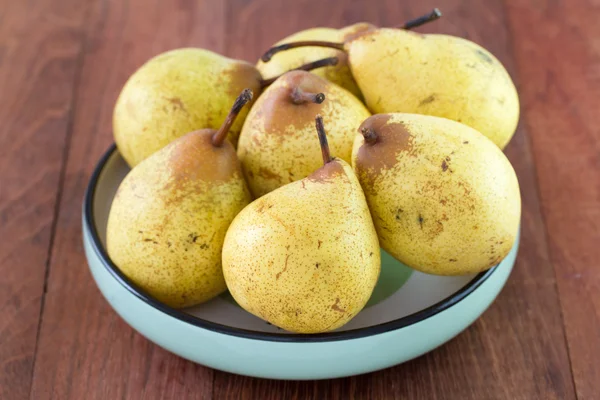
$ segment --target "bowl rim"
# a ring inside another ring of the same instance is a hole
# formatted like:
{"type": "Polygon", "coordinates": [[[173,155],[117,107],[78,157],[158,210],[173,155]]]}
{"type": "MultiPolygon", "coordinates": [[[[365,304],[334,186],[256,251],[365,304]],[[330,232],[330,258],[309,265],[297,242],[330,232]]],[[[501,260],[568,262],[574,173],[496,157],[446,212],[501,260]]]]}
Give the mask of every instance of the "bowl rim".
{"type": "Polygon", "coordinates": [[[83,228],[89,235],[91,246],[95,253],[111,276],[128,291],[151,307],[171,317],[195,327],[205,329],[213,332],[247,339],[280,342],[313,343],[352,340],[389,332],[413,325],[442,312],[462,301],[472,293],[494,273],[500,264],[478,274],[470,281],[456,292],[440,301],[424,309],[400,318],[379,324],[350,330],[315,334],[274,333],[250,330],[228,326],[203,319],[166,305],[155,299],[146,293],[123,274],[110,258],[99,237],[94,216],[94,202],[97,186],[101,175],[108,162],[117,150],[117,146],[114,142],[105,152],[100,159],[94,169],[84,195],[83,220],[83,228]]]}

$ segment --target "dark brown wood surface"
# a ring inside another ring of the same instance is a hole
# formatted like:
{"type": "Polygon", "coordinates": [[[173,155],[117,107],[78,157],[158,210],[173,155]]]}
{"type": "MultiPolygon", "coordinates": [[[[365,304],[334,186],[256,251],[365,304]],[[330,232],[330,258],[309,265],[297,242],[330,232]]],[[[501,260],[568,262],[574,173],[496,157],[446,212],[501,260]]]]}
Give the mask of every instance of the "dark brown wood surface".
{"type": "Polygon", "coordinates": [[[0,399],[340,399],[600,399],[600,114],[600,45],[599,4],[588,0],[393,1],[299,0],[288,2],[257,0],[196,1],[98,0],[33,0],[26,2],[0,0],[0,289],[0,399]],[[134,332],[113,312],[97,290],[88,271],[82,248],[80,214],[83,192],[96,161],[111,142],[112,106],[125,80],[143,61],[162,51],[181,46],[199,46],[253,62],[270,43],[294,31],[315,26],[339,27],[362,20],[381,25],[394,25],[436,6],[443,10],[444,18],[422,30],[465,36],[489,48],[505,64],[518,85],[522,103],[521,125],[507,152],[519,176],[523,199],[522,243],[514,272],[497,300],[475,324],[443,347],[403,365],[356,377],[316,382],[283,382],[241,377],[196,365],[164,351],[134,332]]]}

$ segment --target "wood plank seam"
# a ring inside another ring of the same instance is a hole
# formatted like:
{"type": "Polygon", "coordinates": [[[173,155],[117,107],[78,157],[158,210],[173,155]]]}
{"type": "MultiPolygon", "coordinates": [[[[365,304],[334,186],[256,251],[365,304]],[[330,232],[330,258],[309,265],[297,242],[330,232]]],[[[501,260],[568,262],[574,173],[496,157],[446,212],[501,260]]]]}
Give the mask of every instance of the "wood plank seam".
{"type": "Polygon", "coordinates": [[[62,197],[48,280],[48,287],[34,373],[34,382],[30,397],[34,399],[50,398],[182,398],[199,393],[198,387],[203,387],[202,397],[210,398],[211,371],[170,354],[148,341],[125,324],[110,308],[94,285],[82,251],[79,208],[86,180],[92,172],[95,155],[91,160],[88,154],[101,154],[112,139],[110,132],[112,110],[115,99],[128,76],[152,55],[183,45],[218,47],[223,33],[219,31],[221,17],[220,4],[204,2],[147,3],[142,0],[121,2],[95,1],[87,24],[87,40],[77,99],[62,197]],[[187,394],[181,397],[175,393],[187,394]]]}
{"type": "MultiPolygon", "coordinates": [[[[62,154],[60,171],[51,227],[50,236],[44,272],[44,281],[36,334],[30,380],[29,397],[31,400],[38,347],[42,324],[46,294],[48,287],[48,280],[56,233],[62,198],[66,177],[66,171],[71,145],[72,134],[77,101],[78,88],[81,80],[84,57],[86,51],[88,39],[87,30],[82,30],[80,50],[77,60],[76,67],[75,76],[71,90],[71,102],[69,110],[69,116],[64,143],[64,149],[62,154]]],[[[83,20],[84,24],[81,26],[85,27],[90,17],[90,11],[91,7],[87,7],[83,20]]]]}
{"type": "MultiPolygon", "coordinates": [[[[548,265],[549,245],[539,199],[540,185],[532,160],[531,135],[522,124],[519,135],[530,136],[521,138],[517,136],[508,153],[527,185],[523,225],[530,236],[525,238],[520,254],[520,271],[517,267],[505,291],[510,291],[492,308],[465,333],[438,350],[402,366],[363,376],[317,383],[305,382],[272,382],[232,376],[216,372],[213,387],[214,398],[228,398],[236,393],[240,398],[249,393],[262,394],[266,391],[276,398],[284,392],[297,399],[299,393],[315,391],[338,397],[338,393],[356,394],[356,389],[365,390],[360,398],[377,390],[391,397],[394,392],[400,397],[421,398],[425,392],[432,398],[446,398],[452,393],[462,393],[461,398],[574,398],[575,391],[568,383],[573,380],[572,370],[566,370],[569,362],[566,350],[561,347],[561,336],[565,337],[566,332],[562,316],[554,310],[560,306],[556,285],[544,286],[533,294],[523,293],[523,301],[506,298],[519,296],[523,290],[528,290],[526,285],[539,283],[535,272],[543,273],[544,282],[555,278],[557,272],[553,264],[548,265]],[[475,365],[478,358],[494,365],[487,368],[464,368],[467,372],[478,375],[464,377],[451,367],[470,361],[475,365]],[[511,306],[531,306],[533,311],[540,313],[532,318],[519,313],[516,317],[517,325],[511,321],[511,306]],[[394,382],[402,376],[413,377],[410,381],[419,383],[401,388],[384,387],[384,383],[394,382]],[[502,354],[506,349],[497,344],[501,342],[522,347],[520,358],[502,354]],[[503,330],[505,339],[487,336],[499,331],[505,328],[514,328],[512,335],[503,330]],[[462,384],[451,384],[458,378],[466,379],[462,384]],[[536,331],[540,328],[549,328],[548,333],[536,331]],[[500,384],[490,384],[490,376],[500,384]],[[527,283],[519,282],[519,278],[528,278],[527,283]],[[442,368],[447,367],[444,383],[442,368]],[[350,384],[354,389],[345,392],[350,384]],[[329,386],[338,387],[330,392],[329,386]],[[517,372],[513,367],[524,368],[517,372]],[[462,361],[454,362],[452,356],[462,361]],[[360,388],[359,382],[366,384],[360,388]],[[508,335],[516,338],[506,339],[508,335]]],[[[446,29],[440,31],[470,38],[469,34],[487,44],[510,64],[514,63],[512,40],[507,31],[504,40],[501,35],[510,16],[501,13],[507,8],[503,2],[486,2],[486,6],[448,0],[437,5],[457,19],[458,23],[444,22],[446,29]],[[475,15],[483,17],[474,20],[471,28],[459,27],[460,20],[467,21],[475,15]]],[[[382,2],[379,6],[368,8],[359,13],[357,6],[346,8],[356,10],[352,15],[375,22],[383,23],[399,10],[396,2],[382,2]],[[384,11],[368,18],[363,17],[371,9],[384,11]]],[[[271,19],[283,11],[272,5],[241,0],[239,4],[238,22],[270,13],[271,19]]],[[[274,20],[270,25],[270,33],[280,38],[298,29],[311,27],[305,20],[288,20],[278,25],[274,20]]],[[[228,50],[236,56],[250,53],[247,47],[236,47],[230,38],[228,50]]],[[[248,32],[250,44],[270,41],[259,29],[252,37],[248,32]]],[[[327,22],[327,12],[315,12],[311,17],[320,23],[327,22]]],[[[331,10],[331,20],[341,21],[347,16],[343,12],[338,15],[331,10]]],[[[413,9],[407,1],[402,7],[408,15],[413,9]]],[[[343,8],[344,4],[336,4],[335,11],[343,8]]],[[[309,1],[295,6],[306,8],[309,1]]],[[[316,1],[314,9],[323,9],[324,5],[318,6],[316,1]]],[[[235,30],[231,30],[230,34],[235,39],[235,30]]],[[[236,19],[227,18],[235,25],[236,19]]],[[[287,6],[285,11],[292,14],[287,6]]]]}
{"type": "MultiPolygon", "coordinates": [[[[542,195],[539,180],[539,176],[537,168],[537,163],[535,151],[533,151],[533,145],[528,122],[522,111],[521,113],[520,122],[524,127],[525,138],[533,164],[532,172],[535,184],[535,190],[538,200],[538,210],[543,226],[544,237],[543,238],[546,248],[547,257],[554,275],[553,287],[556,294],[559,307],[559,313],[562,326],[562,334],[564,345],[569,363],[569,369],[571,381],[574,389],[574,395],[576,399],[579,399],[574,373],[571,352],[569,346],[561,296],[558,286],[558,281],[559,277],[556,270],[556,264],[553,259],[549,244],[550,238],[546,216],[542,204],[542,195]]],[[[503,23],[506,27],[508,37],[508,41],[510,45],[510,50],[514,57],[515,37],[513,26],[508,19],[509,12],[507,4],[507,0],[502,1],[503,13],[503,23]]],[[[518,71],[517,61],[514,59],[514,78],[518,88],[522,85],[518,71]]],[[[523,109],[523,103],[520,108],[523,109]]]]}

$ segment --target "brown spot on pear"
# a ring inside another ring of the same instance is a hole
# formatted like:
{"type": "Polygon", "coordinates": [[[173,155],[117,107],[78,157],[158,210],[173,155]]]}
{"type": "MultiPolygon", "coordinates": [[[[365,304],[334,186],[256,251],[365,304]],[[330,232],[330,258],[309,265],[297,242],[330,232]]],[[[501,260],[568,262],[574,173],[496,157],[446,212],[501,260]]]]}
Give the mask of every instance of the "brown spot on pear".
{"type": "Polygon", "coordinates": [[[339,158],[332,158],[325,149],[322,154],[325,165],[306,178],[283,186],[267,194],[244,209],[235,219],[228,230],[223,248],[223,270],[230,293],[244,309],[276,326],[298,333],[314,333],[330,331],[344,325],[362,309],[368,300],[378,279],[381,260],[376,232],[360,185],[350,166],[339,158]],[[276,205],[267,213],[256,212],[263,201],[276,205]],[[318,262],[315,258],[315,246],[321,246],[318,250],[318,262]],[[287,230],[282,221],[295,228],[287,230]],[[373,254],[368,259],[362,254],[373,254]],[[292,248],[293,256],[288,256],[292,248]]]}
{"type": "Polygon", "coordinates": [[[379,237],[382,248],[399,260],[413,268],[429,273],[445,275],[455,275],[473,273],[489,268],[507,255],[515,242],[520,219],[521,203],[518,183],[514,170],[502,152],[487,138],[468,126],[447,119],[423,115],[399,114],[374,115],[365,121],[361,135],[356,138],[353,154],[354,168],[364,190],[379,237]],[[489,255],[488,237],[496,238],[493,257],[489,255]],[[398,209],[403,209],[403,214],[412,218],[398,218],[398,209]]]}
{"type": "Polygon", "coordinates": [[[259,197],[285,184],[305,178],[322,164],[318,142],[314,140],[314,115],[320,114],[329,121],[329,141],[333,154],[349,162],[357,126],[371,114],[358,99],[342,88],[316,75],[303,71],[294,71],[285,74],[264,91],[251,110],[242,131],[238,147],[238,153],[251,190],[255,197],[259,197]]]}
{"type": "MultiPolygon", "coordinates": [[[[113,199],[107,225],[107,250],[112,260],[124,274],[147,293],[167,305],[179,308],[192,306],[206,301],[223,292],[226,288],[221,266],[221,251],[226,231],[233,219],[251,200],[235,150],[225,137],[239,110],[234,108],[219,131],[207,129],[193,132],[177,139],[148,157],[133,168],[121,183],[118,198],[113,199]]],[[[249,100],[246,95],[240,105],[236,102],[241,107],[249,100]]]]}
{"type": "Polygon", "coordinates": [[[360,126],[358,130],[369,136],[370,133],[376,133],[368,142],[362,136],[358,136],[355,142],[356,158],[355,163],[360,166],[361,173],[365,183],[364,190],[370,190],[373,188],[367,182],[373,181],[382,174],[382,171],[392,168],[396,165],[399,153],[409,154],[413,154],[413,139],[411,134],[401,122],[396,122],[390,121],[390,115],[384,114],[379,114],[366,119],[360,126]]]}

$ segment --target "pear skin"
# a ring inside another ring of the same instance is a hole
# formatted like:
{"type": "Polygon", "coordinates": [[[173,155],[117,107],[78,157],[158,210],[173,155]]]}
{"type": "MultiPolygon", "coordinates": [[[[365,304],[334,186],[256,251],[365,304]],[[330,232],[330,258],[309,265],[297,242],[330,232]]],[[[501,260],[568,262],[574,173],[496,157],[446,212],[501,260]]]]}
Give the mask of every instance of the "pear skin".
{"type": "MultiPolygon", "coordinates": [[[[347,55],[343,52],[337,50],[317,47],[307,47],[275,55],[270,62],[266,63],[259,60],[256,66],[263,76],[277,76],[308,62],[317,59],[328,57],[337,57],[339,61],[337,65],[319,69],[312,72],[312,73],[343,87],[358,98],[362,100],[362,95],[352,75],[347,62],[347,55]]],[[[283,39],[275,44],[277,45],[290,42],[305,40],[318,40],[339,41],[343,39],[347,33],[353,33],[354,29],[350,28],[346,31],[330,28],[313,28],[298,32],[283,39]]]]}
{"type": "Polygon", "coordinates": [[[355,316],[365,305],[372,293],[380,273],[380,251],[376,232],[361,187],[350,166],[342,160],[336,158],[328,162],[308,177],[284,186],[254,201],[235,218],[226,235],[223,250],[223,269],[228,288],[238,304],[251,313],[283,329],[301,333],[314,333],[330,331],[342,326],[355,316]]]}
{"type": "MultiPolygon", "coordinates": [[[[114,198],[109,215],[107,230],[107,250],[112,260],[124,274],[138,286],[158,300],[172,307],[179,308],[191,306],[207,301],[226,290],[221,264],[221,252],[225,235],[231,221],[251,200],[235,150],[230,142],[224,139],[234,118],[231,113],[219,132],[208,129],[193,132],[175,140],[134,167],[122,182],[114,198]]],[[[235,104],[240,108],[250,99],[243,99],[235,104]]]]}
{"type": "Polygon", "coordinates": [[[498,264],[509,252],[515,242],[520,221],[521,201],[517,177],[510,163],[498,147],[483,135],[468,126],[443,118],[411,114],[379,114],[369,118],[361,126],[362,135],[357,136],[353,151],[353,166],[365,193],[382,248],[400,261],[413,268],[428,273],[442,275],[459,275],[479,272],[498,264]]]}
{"type": "Polygon", "coordinates": [[[238,152],[249,187],[255,197],[259,197],[286,184],[305,178],[322,165],[319,144],[315,139],[314,126],[314,115],[321,114],[328,122],[328,137],[332,153],[349,163],[351,159],[352,146],[356,135],[356,129],[370,114],[364,105],[353,95],[339,86],[311,73],[300,71],[286,73],[265,90],[256,102],[247,117],[239,139],[238,152]],[[309,100],[299,101],[296,96],[299,90],[304,94],[323,94],[326,99],[319,104],[309,100]]]}
{"type": "Polygon", "coordinates": [[[519,120],[519,100],[515,86],[502,64],[486,49],[468,40],[448,35],[431,34],[423,35],[408,30],[438,19],[442,14],[437,8],[432,12],[407,22],[398,28],[379,28],[363,23],[354,25],[345,29],[343,38],[336,40],[299,40],[274,46],[262,55],[261,60],[266,63],[276,57],[281,57],[283,52],[293,52],[320,47],[347,53],[347,63],[371,113],[411,113],[437,116],[463,123],[481,132],[502,149],[506,146],[514,134],[519,120]]]}
{"type": "MultiPolygon", "coordinates": [[[[217,129],[226,117],[230,107],[242,89],[247,88],[258,94],[261,90],[261,76],[254,66],[242,61],[230,59],[210,51],[197,48],[182,48],[163,53],[149,60],[130,77],[121,92],[116,103],[113,116],[113,129],[116,142],[120,152],[130,166],[134,166],[175,139],[193,131],[206,128],[217,129]]],[[[247,112],[245,108],[229,132],[229,139],[235,146],[247,112]]]]}
{"type": "Polygon", "coordinates": [[[384,28],[357,36],[346,44],[352,73],[363,94],[367,105],[373,113],[389,113],[400,112],[439,116],[465,124],[484,134],[500,148],[504,148],[515,132],[519,117],[519,100],[515,86],[502,64],[486,49],[470,41],[453,36],[434,34],[423,35],[404,30],[384,28]]]}
{"type": "Polygon", "coordinates": [[[231,162],[235,157],[235,149],[226,141],[221,149],[210,146],[211,130],[193,132],[176,140],[135,167],[122,182],[116,195],[109,216],[107,232],[107,246],[110,257],[124,274],[158,300],[172,307],[179,308],[191,306],[204,302],[225,291],[226,287],[221,268],[221,248],[228,226],[238,212],[252,200],[243,180],[240,164],[231,162]]]}

